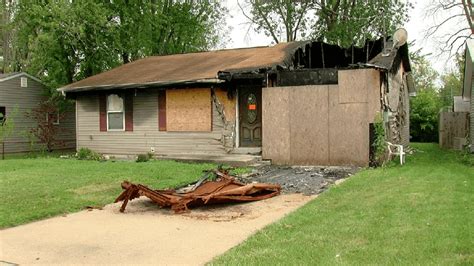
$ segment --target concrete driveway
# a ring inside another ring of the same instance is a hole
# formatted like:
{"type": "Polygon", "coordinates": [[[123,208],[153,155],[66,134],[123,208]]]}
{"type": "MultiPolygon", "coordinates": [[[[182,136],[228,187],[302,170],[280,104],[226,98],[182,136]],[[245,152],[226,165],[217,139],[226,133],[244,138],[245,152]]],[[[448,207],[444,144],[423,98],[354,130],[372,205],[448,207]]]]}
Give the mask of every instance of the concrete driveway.
{"type": "Polygon", "coordinates": [[[304,196],[300,194],[284,194],[267,200],[243,204],[209,207],[193,210],[189,213],[181,214],[174,214],[165,209],[160,209],[149,200],[141,198],[130,203],[124,214],[118,211],[120,204],[110,204],[102,210],[83,211],[65,216],[56,217],[0,231],[0,261],[19,264],[147,264],[174,265],[178,264],[195,265],[203,264],[243,241],[253,233],[306,203],[314,197],[304,196]]]}

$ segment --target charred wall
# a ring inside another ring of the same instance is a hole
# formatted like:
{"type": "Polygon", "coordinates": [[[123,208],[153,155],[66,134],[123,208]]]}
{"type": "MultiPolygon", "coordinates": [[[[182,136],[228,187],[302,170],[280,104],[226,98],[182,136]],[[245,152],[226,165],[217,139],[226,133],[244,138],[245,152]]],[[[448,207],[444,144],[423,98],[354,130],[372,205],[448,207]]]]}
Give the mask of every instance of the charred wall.
{"type": "Polygon", "coordinates": [[[366,63],[382,51],[383,47],[383,40],[381,39],[374,41],[367,41],[363,47],[352,46],[348,48],[343,48],[339,46],[328,44],[321,42],[311,42],[300,48],[295,52],[294,63],[294,68],[296,69],[329,68],[347,68],[358,63],[366,63]]]}

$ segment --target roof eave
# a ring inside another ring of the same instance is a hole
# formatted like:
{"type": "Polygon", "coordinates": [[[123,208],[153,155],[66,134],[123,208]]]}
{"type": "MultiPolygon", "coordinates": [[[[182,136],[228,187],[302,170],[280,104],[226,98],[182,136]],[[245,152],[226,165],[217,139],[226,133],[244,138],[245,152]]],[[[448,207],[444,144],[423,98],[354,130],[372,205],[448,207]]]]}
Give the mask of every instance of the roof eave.
{"type": "Polygon", "coordinates": [[[25,76],[43,85],[45,85],[41,80],[25,72],[18,72],[18,73],[8,76],[2,79],[0,79],[0,82],[2,82],[13,79],[18,77],[25,76]]]}
{"type": "Polygon", "coordinates": [[[225,81],[215,78],[209,79],[186,80],[174,81],[164,81],[145,83],[140,83],[118,84],[114,84],[95,86],[88,86],[67,88],[67,87],[58,88],[57,90],[63,94],[79,92],[92,91],[112,90],[119,89],[142,89],[154,87],[155,88],[165,87],[175,85],[180,85],[203,84],[217,84],[225,82],[225,81]]]}

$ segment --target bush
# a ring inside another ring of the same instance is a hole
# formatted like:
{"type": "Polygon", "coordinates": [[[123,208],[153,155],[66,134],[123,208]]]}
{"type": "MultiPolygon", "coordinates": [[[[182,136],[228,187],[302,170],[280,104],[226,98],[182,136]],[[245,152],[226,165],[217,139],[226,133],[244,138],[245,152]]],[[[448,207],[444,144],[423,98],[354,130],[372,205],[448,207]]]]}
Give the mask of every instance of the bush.
{"type": "Polygon", "coordinates": [[[417,94],[417,96],[410,99],[410,134],[412,137],[411,141],[418,142],[438,142],[438,117],[439,111],[442,106],[438,93],[434,90],[430,89],[420,90],[417,94]]]}
{"type": "Polygon", "coordinates": [[[77,159],[82,160],[91,160],[100,161],[104,160],[104,156],[88,148],[80,148],[76,155],[77,159]]]}
{"type": "Polygon", "coordinates": [[[150,155],[148,154],[139,154],[137,157],[136,162],[145,162],[149,161],[150,157],[150,155]]]}
{"type": "Polygon", "coordinates": [[[470,151],[469,144],[462,152],[461,150],[460,158],[461,162],[466,165],[472,167],[474,167],[474,153],[473,155],[470,151]]]}
{"type": "Polygon", "coordinates": [[[375,149],[375,161],[373,162],[375,166],[379,166],[384,164],[384,162],[388,159],[387,156],[387,148],[385,132],[384,123],[382,115],[379,113],[376,117],[374,122],[375,138],[374,143],[372,144],[375,149]]]}

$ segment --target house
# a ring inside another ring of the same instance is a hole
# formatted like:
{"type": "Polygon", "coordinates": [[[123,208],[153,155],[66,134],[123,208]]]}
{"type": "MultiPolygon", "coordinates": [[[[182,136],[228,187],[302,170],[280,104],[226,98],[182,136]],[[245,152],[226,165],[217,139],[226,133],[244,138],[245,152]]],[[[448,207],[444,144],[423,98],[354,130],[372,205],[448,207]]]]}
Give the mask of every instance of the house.
{"type": "Polygon", "coordinates": [[[468,118],[468,133],[467,135],[471,153],[474,153],[474,85],[473,81],[474,73],[474,66],[473,68],[474,60],[474,40],[467,40],[466,45],[464,75],[464,81],[461,101],[458,100],[458,105],[462,105],[458,109],[465,112],[469,113],[468,118]]]}
{"type": "MultiPolygon", "coordinates": [[[[39,106],[39,103],[45,100],[44,87],[40,80],[26,73],[21,72],[17,73],[0,74],[0,113],[7,119],[11,116],[14,122],[13,134],[7,138],[4,144],[4,150],[5,154],[29,152],[29,151],[36,150],[42,147],[40,142],[29,134],[30,130],[37,127],[37,121],[27,116],[26,114],[39,106]]],[[[62,132],[57,138],[63,141],[65,145],[57,146],[58,149],[75,149],[75,120],[74,113],[70,113],[61,120],[56,116],[57,121],[55,123],[59,127],[63,128],[62,132]]],[[[45,119],[49,118],[45,113],[45,119]]],[[[0,154],[3,152],[0,148],[0,154]]]]}
{"type": "MultiPolygon", "coordinates": [[[[324,165],[368,165],[373,155],[374,125],[378,116],[386,128],[387,138],[393,143],[409,144],[409,117],[408,94],[413,90],[407,44],[391,49],[384,49],[384,40],[368,41],[364,47],[352,47],[345,49],[338,46],[315,41],[282,43],[272,46],[147,57],[68,85],[59,89],[67,98],[76,99],[77,148],[86,147],[104,154],[134,156],[142,153],[153,152],[156,156],[172,158],[184,154],[211,154],[217,156],[233,153],[254,151],[261,152],[262,158],[270,160],[275,164],[324,165]]],[[[388,40],[386,48],[393,44],[388,40]]]]}
{"type": "Polygon", "coordinates": [[[474,99],[473,69],[474,41],[472,40],[467,40],[465,51],[465,60],[463,80],[462,96],[453,96],[453,104],[449,109],[444,109],[440,112],[439,123],[439,143],[440,147],[450,149],[463,150],[470,143],[469,151],[474,152],[474,124],[474,99]]]}

